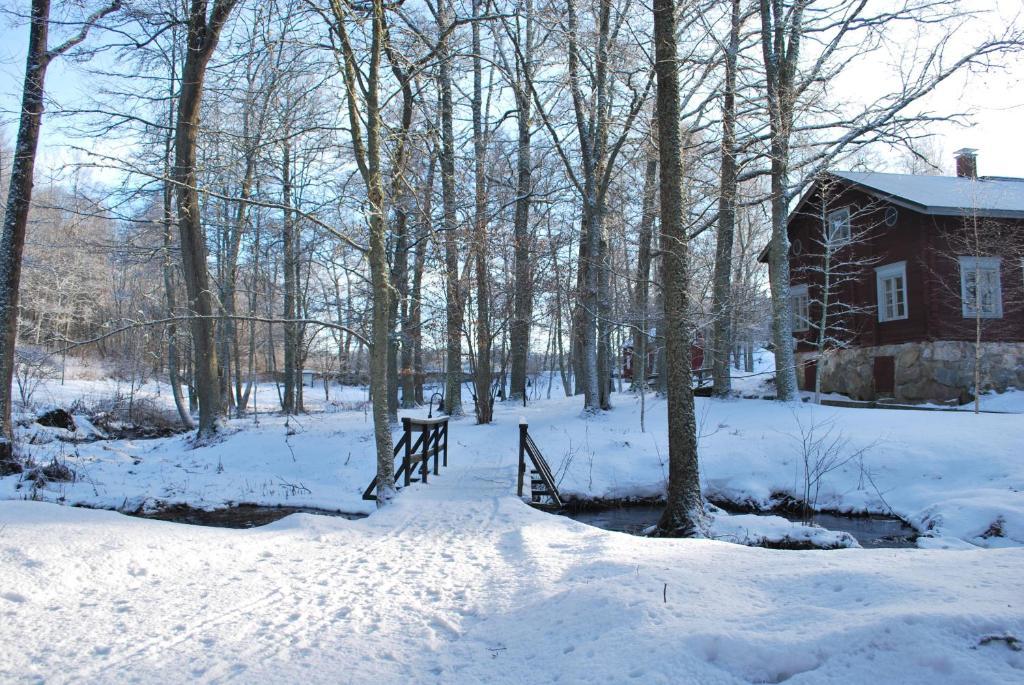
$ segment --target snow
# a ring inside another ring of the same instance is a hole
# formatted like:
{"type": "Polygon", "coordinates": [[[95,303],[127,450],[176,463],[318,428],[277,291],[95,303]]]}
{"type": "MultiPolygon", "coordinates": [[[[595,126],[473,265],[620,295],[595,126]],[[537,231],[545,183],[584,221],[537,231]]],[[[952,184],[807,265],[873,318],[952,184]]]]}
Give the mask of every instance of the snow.
{"type": "MultiPolygon", "coordinates": [[[[614,410],[593,419],[581,418],[579,397],[536,401],[525,407],[498,403],[495,425],[475,426],[469,418],[451,422],[449,467],[427,484],[405,489],[393,505],[360,521],[298,513],[267,526],[246,530],[207,528],[133,518],[115,512],[57,506],[53,501],[125,508],[171,501],[210,507],[241,501],[373,512],[358,496],[373,474],[372,427],[353,388],[335,405],[316,403],[317,412],[291,419],[269,414],[229,421],[229,434],[214,445],[193,449],[185,437],[30,445],[38,463],[58,455],[82,477],[36,489],[16,476],[1,480],[0,535],[0,681],[147,682],[684,683],[799,682],[1004,683],[1022,680],[1024,625],[1024,466],[1019,457],[1024,431],[1019,415],[837,408],[754,400],[697,400],[704,494],[765,505],[778,493],[798,494],[803,482],[799,426],[842,433],[845,451],[866,449],[861,458],[822,475],[818,507],[852,511],[894,511],[925,532],[918,549],[778,551],[729,544],[756,536],[837,542],[841,535],[772,517],[714,515],[715,540],[663,540],[614,533],[532,509],[514,496],[519,420],[524,419],[568,495],[593,499],[663,494],[667,465],[664,401],[646,396],[646,431],[640,432],[638,396],[613,394],[614,410]]],[[[260,391],[270,407],[273,386],[260,391]]],[[[153,395],[170,404],[165,387],[153,395]]],[[[100,391],[85,381],[77,391],[100,391]]]]}
{"type": "MultiPolygon", "coordinates": [[[[957,539],[984,547],[1024,545],[1024,463],[1020,458],[1024,427],[1020,415],[830,407],[757,400],[696,399],[703,491],[710,498],[770,509],[779,494],[799,499],[803,495],[805,470],[801,450],[802,430],[828,431],[841,442],[839,457],[852,459],[819,477],[816,509],[844,512],[896,514],[931,538],[926,544],[958,545],[957,539]]],[[[375,472],[371,417],[361,406],[361,389],[347,389],[338,405],[322,405],[318,412],[290,418],[272,414],[228,421],[229,435],[213,445],[193,449],[186,435],[154,440],[111,440],[71,444],[55,440],[25,447],[38,464],[64,460],[78,475],[75,483],[52,482],[40,488],[16,476],[0,480],[0,498],[26,498],[128,510],[181,503],[208,509],[243,503],[318,508],[368,514],[375,506],[360,497],[375,472]]],[[[663,496],[667,474],[665,402],[650,393],[645,397],[646,431],[640,432],[640,397],[630,393],[615,393],[612,399],[615,409],[592,419],[581,418],[579,397],[539,400],[526,407],[498,402],[493,425],[476,427],[469,417],[451,423],[450,464],[473,458],[516,458],[521,417],[550,464],[564,499],[613,499],[663,496]]],[[[259,390],[269,408],[273,386],[259,390]]]]}
{"type": "MultiPolygon", "coordinates": [[[[980,396],[980,411],[1024,414],[1024,390],[1012,388],[1001,393],[991,391],[980,396]]],[[[956,407],[958,411],[974,412],[974,403],[970,402],[956,407]]]]}
{"type": "Polygon", "coordinates": [[[751,514],[742,514],[730,515],[712,505],[708,505],[711,514],[710,518],[711,538],[739,544],[755,546],[783,546],[793,547],[804,545],[822,549],[856,548],[861,546],[850,533],[828,530],[819,526],[794,522],[780,516],[751,514]]]}
{"type": "Polygon", "coordinates": [[[524,683],[686,683],[799,682],[1004,683],[1020,681],[1024,657],[1007,643],[1024,635],[1024,550],[845,550],[822,552],[771,551],[706,540],[661,540],[611,533],[531,509],[508,493],[513,485],[514,457],[465,457],[429,486],[414,486],[385,510],[359,522],[299,513],[260,529],[236,530],[193,527],[34,502],[0,501],[0,681],[139,682],[524,683]]]}
{"type": "Polygon", "coordinates": [[[934,214],[960,216],[966,211],[977,211],[986,216],[1024,216],[1024,179],[984,178],[973,179],[960,177],[930,176],[873,172],[860,172],[838,171],[833,174],[886,195],[903,199],[918,206],[919,211],[934,214]]]}
{"type": "Polygon", "coordinates": [[[770,396],[775,394],[773,382],[775,366],[773,353],[763,349],[759,349],[754,352],[753,359],[753,369],[750,373],[735,367],[731,368],[731,387],[733,392],[743,397],[757,397],[770,396]]]}

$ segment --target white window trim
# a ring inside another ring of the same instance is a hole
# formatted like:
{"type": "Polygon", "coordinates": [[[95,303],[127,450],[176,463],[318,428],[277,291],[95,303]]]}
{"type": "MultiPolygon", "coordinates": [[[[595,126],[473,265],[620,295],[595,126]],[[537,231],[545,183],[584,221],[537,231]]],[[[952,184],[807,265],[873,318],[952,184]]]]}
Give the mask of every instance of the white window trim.
{"type": "Polygon", "coordinates": [[[1001,278],[1001,257],[984,257],[958,256],[960,271],[962,312],[964,318],[973,319],[977,317],[982,318],[1003,318],[1001,278]],[[969,303],[967,292],[967,285],[966,274],[972,271],[990,270],[995,272],[995,312],[976,314],[973,309],[973,303],[969,303]]]}
{"type": "Polygon", "coordinates": [[[810,331],[810,303],[808,286],[804,284],[790,286],[790,306],[792,311],[793,323],[793,332],[805,332],[810,331]],[[807,317],[801,316],[795,304],[797,297],[803,297],[807,302],[807,317]]]}
{"type": "Polygon", "coordinates": [[[876,267],[876,280],[877,314],[879,322],[886,322],[909,319],[909,292],[906,271],[906,261],[898,262],[876,267]],[[885,313],[885,305],[884,282],[889,279],[898,276],[902,278],[903,290],[903,312],[902,316],[887,317],[885,313]]]}
{"type": "Polygon", "coordinates": [[[827,222],[827,239],[829,245],[836,246],[844,245],[850,242],[852,238],[852,227],[851,223],[852,213],[849,206],[846,206],[828,213],[826,218],[827,222]],[[838,216],[845,214],[846,235],[842,237],[835,236],[833,218],[838,216]]]}

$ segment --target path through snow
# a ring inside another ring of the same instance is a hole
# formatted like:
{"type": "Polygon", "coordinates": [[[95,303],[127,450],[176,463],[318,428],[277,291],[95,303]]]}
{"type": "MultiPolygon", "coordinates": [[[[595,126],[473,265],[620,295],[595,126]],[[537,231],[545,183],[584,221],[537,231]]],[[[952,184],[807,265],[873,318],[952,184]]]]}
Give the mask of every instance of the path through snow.
{"type": "Polygon", "coordinates": [[[608,532],[533,510],[513,497],[515,460],[511,449],[486,455],[452,451],[450,467],[428,485],[409,488],[392,507],[359,521],[299,514],[259,529],[231,530],[188,526],[32,502],[0,501],[0,681],[97,682],[561,683],[916,682],[1008,683],[1024,681],[1024,654],[1009,648],[1003,637],[1024,638],[1024,550],[863,550],[788,552],[754,549],[713,541],[644,539],[608,532]]]}

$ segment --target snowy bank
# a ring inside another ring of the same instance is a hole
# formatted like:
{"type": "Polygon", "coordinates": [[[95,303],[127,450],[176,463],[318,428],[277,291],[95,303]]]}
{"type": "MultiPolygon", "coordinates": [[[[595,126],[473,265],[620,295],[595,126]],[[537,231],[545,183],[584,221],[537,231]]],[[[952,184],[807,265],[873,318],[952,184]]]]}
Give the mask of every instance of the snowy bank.
{"type": "MultiPolygon", "coordinates": [[[[986,547],[1024,544],[1024,417],[1016,415],[826,407],[755,400],[697,399],[702,484],[707,497],[757,508],[769,508],[783,500],[810,498],[817,509],[844,512],[895,513],[930,537],[922,545],[957,545],[956,538],[986,547]]],[[[178,504],[210,509],[241,503],[299,506],[368,514],[374,506],[360,497],[375,471],[371,419],[358,403],[361,390],[349,389],[338,404],[320,404],[317,412],[292,418],[269,414],[229,421],[227,435],[214,445],[193,449],[186,435],[154,440],[118,440],[69,445],[55,440],[25,448],[37,463],[64,462],[76,472],[75,483],[52,482],[40,488],[15,476],[0,480],[0,498],[29,498],[128,510],[178,504]]],[[[532,401],[527,407],[498,403],[493,425],[476,426],[470,417],[451,422],[450,463],[481,459],[495,461],[516,459],[520,416],[549,461],[564,496],[593,501],[663,496],[667,474],[665,401],[649,395],[644,399],[645,431],[640,430],[641,398],[626,392],[612,395],[614,410],[593,418],[581,418],[579,397],[532,401]]],[[[270,406],[270,388],[261,391],[270,406]]]]}
{"type": "Polygon", "coordinates": [[[800,552],[753,549],[715,541],[646,539],[611,533],[532,510],[512,497],[490,494],[511,485],[509,458],[496,471],[483,461],[474,468],[451,468],[447,486],[414,487],[387,510],[360,521],[297,514],[266,527],[244,531],[187,526],[31,502],[0,502],[0,681],[122,682],[491,683],[707,683],[792,682],[1006,683],[1021,680],[1024,654],[1013,649],[1024,635],[1024,550],[863,550],[800,552]],[[458,496],[477,486],[474,497],[458,496]]]}

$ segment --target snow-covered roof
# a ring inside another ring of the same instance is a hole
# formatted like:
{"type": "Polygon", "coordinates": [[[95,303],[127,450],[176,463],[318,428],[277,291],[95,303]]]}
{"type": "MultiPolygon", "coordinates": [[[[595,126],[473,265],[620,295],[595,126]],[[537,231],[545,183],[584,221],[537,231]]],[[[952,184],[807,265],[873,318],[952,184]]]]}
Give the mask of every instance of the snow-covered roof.
{"type": "Polygon", "coordinates": [[[834,175],[894,203],[925,214],[952,216],[961,216],[968,213],[990,217],[1011,218],[1024,218],[1024,179],[1001,177],[986,177],[972,178],[867,172],[834,171],[834,175]]]}

